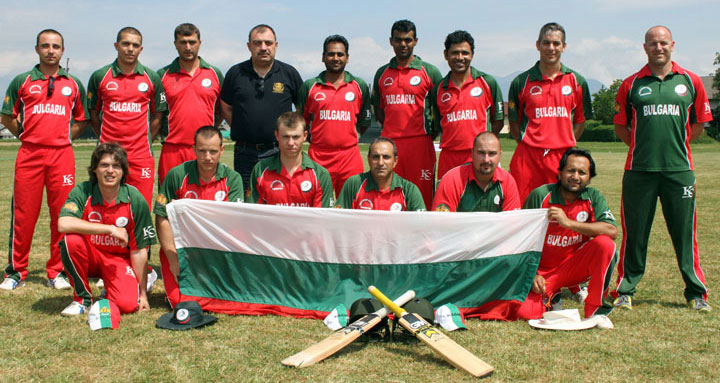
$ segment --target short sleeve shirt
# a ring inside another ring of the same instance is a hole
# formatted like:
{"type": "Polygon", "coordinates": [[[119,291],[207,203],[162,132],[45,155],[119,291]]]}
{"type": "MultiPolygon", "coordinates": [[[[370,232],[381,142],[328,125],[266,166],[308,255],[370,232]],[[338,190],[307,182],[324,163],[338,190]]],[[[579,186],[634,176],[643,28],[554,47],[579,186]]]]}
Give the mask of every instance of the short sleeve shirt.
{"type": "Polygon", "coordinates": [[[406,67],[399,67],[396,58],[392,58],[389,63],[378,69],[374,77],[372,95],[372,103],[375,110],[382,110],[384,117],[381,136],[391,138],[405,138],[432,134],[433,130],[432,123],[432,89],[442,81],[442,75],[436,67],[416,56],[406,67]]]}
{"type": "Polygon", "coordinates": [[[358,145],[358,131],[364,131],[369,126],[371,118],[369,106],[369,91],[367,85],[362,79],[355,77],[350,72],[345,72],[344,83],[336,89],[333,85],[326,82],[326,72],[322,72],[316,77],[308,80],[301,86],[298,98],[297,106],[303,115],[310,132],[311,144],[323,148],[347,148],[358,145]]]}
{"type": "Polygon", "coordinates": [[[558,149],[572,147],[576,145],[573,128],[573,124],[581,123],[592,117],[590,93],[586,80],[580,74],[561,64],[560,72],[552,79],[546,77],[542,74],[538,62],[533,67],[517,76],[512,82],[509,92],[508,109],[508,120],[519,122],[521,130],[521,141],[532,147],[547,149],[558,149]]]}
{"type": "Polygon", "coordinates": [[[662,80],[652,75],[647,65],[638,72],[624,80],[617,92],[616,104],[615,125],[629,126],[631,141],[625,166],[625,170],[654,171],[685,171],[694,169],[690,149],[690,134],[692,124],[708,122],[712,120],[712,111],[703,84],[698,76],[673,62],[671,72],[662,80]]]}
{"type": "Polygon", "coordinates": [[[274,61],[273,66],[262,80],[253,69],[251,61],[247,60],[230,68],[226,74],[220,96],[223,102],[231,106],[232,110],[231,139],[257,145],[275,142],[274,133],[277,117],[285,112],[291,111],[303,81],[295,68],[278,60],[274,61]]]}
{"type": "Polygon", "coordinates": [[[426,210],[423,198],[417,186],[401,177],[395,173],[390,186],[387,190],[380,190],[370,171],[349,177],[342,189],[335,205],[336,208],[371,210],[408,211],[422,211],[426,210]]]}
{"type": "MultiPolygon", "coordinates": [[[[560,192],[560,185],[556,183],[541,186],[533,190],[525,201],[524,208],[528,209],[547,208],[555,206],[559,207],[564,211],[568,218],[581,222],[604,222],[617,226],[615,219],[607,204],[606,200],[597,189],[589,187],[580,193],[574,202],[569,204],[565,202],[560,192]]],[[[549,270],[558,266],[573,252],[590,239],[583,235],[572,230],[564,228],[555,222],[549,222],[539,268],[543,270],[549,270]]]]}
{"type": "Polygon", "coordinates": [[[88,235],[91,244],[103,252],[115,254],[129,255],[130,251],[142,249],[157,243],[157,236],[151,220],[149,209],[142,194],[135,187],[125,184],[120,186],[116,200],[110,203],[104,200],[97,184],[87,181],[77,185],[71,190],[65,203],[62,207],[59,216],[64,217],[74,217],[90,222],[123,227],[127,230],[129,239],[127,246],[121,246],[120,241],[108,234],[92,234],[88,235]]]}
{"type": "Polygon", "coordinates": [[[466,212],[496,212],[520,209],[521,205],[516,183],[512,175],[500,167],[496,168],[491,181],[488,185],[487,190],[484,190],[478,185],[471,162],[454,168],[444,175],[439,184],[433,202],[433,210],[439,211],[466,212]]]}
{"type": "Polygon", "coordinates": [[[33,69],[15,77],[10,84],[6,93],[2,109],[2,114],[10,115],[14,118],[20,117],[22,131],[19,137],[22,142],[51,146],[68,146],[71,142],[70,132],[71,120],[84,121],[89,119],[87,108],[85,90],[81,82],[61,68],[52,80],[41,73],[37,64],[33,69]]]}
{"type": "Polygon", "coordinates": [[[174,200],[181,199],[195,199],[221,201],[240,202],[244,200],[244,192],[241,175],[223,164],[219,164],[215,175],[211,181],[206,183],[201,180],[198,173],[196,160],[192,160],[183,163],[171,169],[168,173],[158,192],[154,206],[154,214],[167,218],[166,204],[174,200]]]}
{"type": "Polygon", "coordinates": [[[472,148],[474,136],[485,131],[491,131],[493,121],[500,121],[504,120],[502,93],[494,77],[472,67],[470,76],[462,86],[458,88],[451,80],[450,72],[434,90],[435,117],[439,119],[439,127],[442,131],[441,148],[452,150],[467,150],[472,148]]]}
{"type": "Polygon", "coordinates": [[[126,150],[130,161],[134,158],[142,159],[152,157],[150,123],[152,113],[167,111],[167,105],[164,98],[162,84],[157,73],[138,62],[133,73],[124,74],[120,69],[116,61],[96,71],[91,75],[88,85],[88,92],[89,108],[98,112],[102,122],[101,127],[100,142],[117,142],[126,150]]]}
{"type": "Polygon", "coordinates": [[[220,112],[220,100],[219,96],[224,77],[219,69],[209,64],[201,58],[199,66],[192,75],[181,68],[178,57],[171,64],[158,71],[164,89],[168,112],[164,121],[167,125],[168,135],[164,142],[189,146],[194,144],[194,132],[202,126],[215,125],[216,119],[220,112]]]}
{"type": "Polygon", "coordinates": [[[333,184],[328,171],[311,159],[303,152],[301,166],[290,176],[287,171],[282,165],[279,152],[273,156],[262,161],[255,165],[250,178],[251,185],[249,202],[264,204],[287,206],[314,207],[331,207],[333,203],[333,184]]]}

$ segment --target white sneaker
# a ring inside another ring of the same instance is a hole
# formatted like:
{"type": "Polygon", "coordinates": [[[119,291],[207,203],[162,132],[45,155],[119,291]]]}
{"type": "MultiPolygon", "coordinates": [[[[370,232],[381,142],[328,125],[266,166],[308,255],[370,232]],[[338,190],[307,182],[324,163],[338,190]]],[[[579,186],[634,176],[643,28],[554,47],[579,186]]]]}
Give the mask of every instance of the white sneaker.
{"type": "Polygon", "coordinates": [[[588,295],[588,292],[587,287],[581,287],[579,291],[576,293],[572,294],[571,299],[576,302],[581,304],[584,303],[584,302],[588,295]]]}
{"type": "Polygon", "coordinates": [[[52,288],[57,290],[70,289],[73,287],[71,285],[64,276],[60,275],[59,274],[56,278],[48,280],[47,285],[48,286],[52,288]]]}
{"type": "Polygon", "coordinates": [[[148,272],[147,281],[147,294],[148,292],[149,294],[158,278],[158,274],[155,270],[151,268],[149,274],[148,272]]]}
{"type": "Polygon", "coordinates": [[[61,313],[61,315],[66,316],[75,316],[83,314],[87,311],[87,307],[75,301],[74,301],[66,307],[61,313]]]}
{"type": "Polygon", "coordinates": [[[19,282],[12,278],[8,277],[6,277],[0,284],[0,289],[10,291],[14,290],[23,286],[24,286],[25,282],[21,281],[19,282]]]}
{"type": "Polygon", "coordinates": [[[95,282],[95,286],[101,289],[104,288],[104,283],[103,279],[98,279],[96,283],[95,282]]]}

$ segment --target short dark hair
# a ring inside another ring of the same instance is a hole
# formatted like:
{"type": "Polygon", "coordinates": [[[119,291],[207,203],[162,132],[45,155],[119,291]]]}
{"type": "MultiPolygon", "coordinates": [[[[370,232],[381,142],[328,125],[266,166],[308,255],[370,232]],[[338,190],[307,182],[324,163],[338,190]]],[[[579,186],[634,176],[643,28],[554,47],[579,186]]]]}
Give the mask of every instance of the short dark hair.
{"type": "Polygon", "coordinates": [[[174,33],[174,39],[177,40],[179,36],[191,36],[196,33],[199,40],[200,38],[200,32],[198,28],[194,24],[190,23],[182,23],[175,28],[174,33]]]}
{"type": "Polygon", "coordinates": [[[592,178],[596,176],[596,168],[595,163],[589,151],[574,147],[568,149],[563,155],[560,161],[558,170],[560,173],[564,169],[567,164],[568,159],[570,155],[580,156],[584,157],[588,159],[590,164],[590,177],[592,178]]]}
{"type": "Polygon", "coordinates": [[[349,55],[349,44],[346,38],[340,35],[335,34],[335,35],[328,36],[325,40],[323,44],[323,54],[324,56],[327,52],[327,48],[328,44],[333,43],[338,43],[336,42],[342,43],[345,47],[345,51],[346,55],[349,55]]]}
{"type": "Polygon", "coordinates": [[[63,35],[59,32],[57,30],[48,28],[41,31],[37,34],[36,39],[36,46],[39,46],[39,38],[42,34],[46,33],[50,33],[55,34],[61,37],[61,42],[64,49],[64,39],[63,35]]]}
{"type": "Polygon", "coordinates": [[[272,32],[275,39],[276,41],[277,39],[276,34],[273,28],[270,26],[266,24],[258,24],[251,29],[248,34],[248,42],[252,41],[251,40],[251,36],[253,32],[257,31],[261,32],[267,29],[268,29],[272,32]]]}
{"type": "Polygon", "coordinates": [[[417,33],[415,24],[413,22],[405,19],[394,22],[391,28],[391,36],[392,38],[393,31],[397,31],[401,33],[413,32],[415,38],[417,39],[417,33]]]}
{"type": "Polygon", "coordinates": [[[297,112],[288,111],[283,113],[277,118],[275,130],[277,131],[280,126],[289,127],[293,127],[297,125],[302,125],[303,130],[308,130],[303,116],[297,112]]]}
{"type": "Polygon", "coordinates": [[[452,45],[461,43],[466,42],[470,45],[471,51],[474,55],[474,40],[472,36],[469,32],[462,30],[457,30],[447,35],[444,43],[446,51],[449,51],[452,45]]]}
{"type": "Polygon", "coordinates": [[[98,183],[97,177],[95,171],[99,165],[100,160],[106,155],[111,155],[114,160],[119,162],[123,172],[123,175],[121,179],[121,185],[126,183],[126,181],[129,171],[129,166],[126,152],[118,143],[112,142],[108,142],[97,145],[91,156],[91,162],[88,171],[91,183],[96,184],[98,183]]]}
{"type": "Polygon", "coordinates": [[[397,147],[394,141],[390,138],[380,136],[372,140],[369,146],[368,147],[368,156],[370,156],[372,147],[377,143],[384,142],[390,143],[393,147],[393,151],[394,157],[397,157],[397,147]]]}
{"type": "Polygon", "coordinates": [[[546,33],[553,32],[562,32],[562,43],[565,44],[566,38],[566,33],[564,28],[559,24],[555,22],[551,22],[544,25],[540,30],[537,42],[541,42],[546,33]]]}
{"type": "Polygon", "coordinates": [[[116,42],[120,42],[123,33],[133,34],[136,35],[140,37],[142,44],[142,35],[140,31],[136,28],[131,26],[127,26],[119,30],[116,37],[116,42]]]}
{"type": "Polygon", "coordinates": [[[209,138],[213,136],[217,136],[220,140],[221,145],[223,142],[223,138],[222,133],[220,129],[214,126],[210,125],[206,125],[201,127],[197,129],[194,135],[194,144],[197,144],[197,138],[201,135],[206,138],[209,138]]]}

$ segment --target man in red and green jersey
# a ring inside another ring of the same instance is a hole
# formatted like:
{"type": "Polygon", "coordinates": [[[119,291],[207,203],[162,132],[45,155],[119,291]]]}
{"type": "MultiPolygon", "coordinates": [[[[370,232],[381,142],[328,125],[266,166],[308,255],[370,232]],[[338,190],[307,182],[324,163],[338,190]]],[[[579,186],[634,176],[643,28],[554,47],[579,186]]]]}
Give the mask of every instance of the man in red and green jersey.
{"type": "Polygon", "coordinates": [[[612,294],[617,297],[615,304],[620,307],[632,308],[632,298],[645,269],[648,241],[658,197],[662,205],[665,218],[685,285],[684,295],[691,307],[702,312],[711,310],[707,302],[707,291],[704,274],[700,266],[697,238],[697,224],[695,200],[696,186],[690,147],[690,142],[702,133],[704,123],[712,119],[711,110],[705,90],[699,77],[681,67],[670,59],[674,44],[670,30],[662,25],[648,30],[645,36],[644,49],[648,57],[648,64],[636,73],[624,80],[619,89],[616,100],[615,129],[619,138],[629,146],[622,188],[622,219],[623,237],[616,290],[612,294]]]}
{"type": "Polygon", "coordinates": [[[367,159],[370,167],[370,171],[356,175],[348,179],[338,197],[335,207],[349,209],[402,211],[422,211],[426,209],[422,196],[417,186],[394,173],[394,169],[398,161],[397,149],[391,138],[378,137],[370,144],[367,159]]]}
{"type": "Polygon", "coordinates": [[[535,45],[540,54],[540,59],[533,67],[517,76],[512,82],[509,92],[508,113],[511,134],[519,142],[510,164],[510,171],[517,181],[521,200],[525,199],[532,190],[542,185],[555,182],[559,160],[568,148],[574,147],[584,128],[584,121],[592,117],[590,93],[586,80],[579,74],[561,63],[561,55],[566,47],[564,27],[556,23],[547,23],[541,29],[535,45]]]}
{"type": "Polygon", "coordinates": [[[322,61],[327,68],[316,77],[305,81],[298,92],[297,107],[304,117],[310,131],[310,147],[308,153],[311,158],[330,172],[335,192],[339,193],[346,180],[351,176],[363,171],[364,167],[358,145],[359,134],[363,134],[370,124],[369,91],[366,82],[344,70],[349,58],[349,46],[346,39],[339,35],[332,35],[324,40],[322,61]]]}
{"type": "Polygon", "coordinates": [[[166,204],[174,200],[187,198],[194,199],[237,202],[243,202],[244,192],[241,175],[220,162],[224,149],[222,134],[218,128],[209,124],[195,131],[193,148],[195,159],[183,163],[171,169],[160,188],[154,206],[157,230],[161,246],[160,256],[164,287],[169,303],[173,307],[183,299],[178,287],[177,279],[180,271],[177,253],[174,243],[172,230],[167,215],[166,204]]]}
{"type": "Polygon", "coordinates": [[[433,90],[434,112],[433,122],[436,132],[443,132],[440,145],[442,150],[439,158],[437,178],[441,179],[447,171],[454,167],[471,161],[473,142],[478,133],[490,130],[498,135],[502,128],[504,119],[502,94],[495,78],[472,67],[471,62],[474,52],[474,39],[467,31],[455,31],[446,37],[444,55],[451,70],[433,90]]]}
{"type": "Polygon", "coordinates": [[[306,126],[303,117],[293,112],[285,112],[278,118],[275,133],[276,139],[278,143],[279,153],[256,164],[250,177],[251,185],[249,202],[261,204],[288,206],[315,207],[331,207],[333,203],[333,192],[332,181],[329,173],[326,169],[309,158],[302,150],[307,134],[306,126]]]}
{"type": "Polygon", "coordinates": [[[23,285],[28,273],[27,266],[34,230],[40,211],[44,186],[47,191],[47,199],[50,215],[50,258],[45,266],[50,287],[58,289],[70,287],[62,273],[59,244],[61,237],[57,229],[57,218],[63,203],[74,185],[75,163],[71,142],[86,126],[88,118],[85,91],[80,81],[59,66],[64,50],[64,39],[60,33],[51,29],[46,29],[37,34],[35,50],[39,57],[39,64],[29,71],[16,76],[8,87],[0,116],[0,122],[22,142],[15,161],[8,262],[0,289],[12,290],[23,285]]]}
{"type": "Polygon", "coordinates": [[[84,314],[94,299],[87,279],[93,277],[102,278],[105,284],[106,298],[115,303],[123,314],[148,310],[147,287],[147,248],[158,241],[151,219],[149,209],[143,197],[135,187],[125,184],[129,168],[127,156],[122,147],[115,143],[104,143],[97,146],[91,156],[91,162],[89,170],[90,180],[77,185],[71,192],[61,210],[58,222],[60,232],[65,234],[61,247],[62,262],[74,288],[73,302],[62,311],[62,315],[71,316],[84,314]]]}
{"type": "Polygon", "coordinates": [[[151,143],[160,128],[162,115],[168,109],[164,99],[162,84],[157,73],[141,64],[138,59],[142,49],[142,34],[134,27],[125,27],[119,31],[114,45],[118,53],[117,59],[112,63],[96,71],[91,75],[88,85],[88,95],[92,126],[100,142],[117,142],[127,151],[130,164],[128,183],[140,191],[150,206],[152,199],[155,171],[151,143]]]}
{"type": "Polygon", "coordinates": [[[614,240],[617,236],[617,229],[614,217],[601,193],[596,189],[587,186],[596,174],[594,162],[589,152],[581,149],[571,148],[564,153],[560,161],[558,179],[557,183],[544,185],[533,190],[524,203],[524,208],[528,209],[547,208],[549,223],[538,269],[529,295],[519,308],[518,317],[522,319],[534,319],[542,317],[547,307],[542,301],[551,302],[554,295],[558,294],[563,287],[572,287],[589,280],[588,287],[588,295],[584,302],[586,319],[594,315],[607,315],[612,309],[612,305],[602,303],[608,293],[613,269],[617,260],[614,240]]]}
{"type": "Polygon", "coordinates": [[[168,171],[178,165],[195,158],[193,150],[194,134],[199,127],[210,125],[219,126],[222,120],[219,95],[224,78],[220,70],[204,61],[198,54],[202,42],[199,29],[194,24],[184,23],[177,26],[174,32],[174,44],[179,56],[172,63],[158,71],[164,90],[168,109],[162,121],[167,130],[167,136],[164,141],[158,166],[158,184],[161,185],[168,171]]]}
{"type": "Polygon", "coordinates": [[[418,40],[415,24],[408,20],[400,20],[392,24],[390,42],[395,54],[389,63],[379,68],[375,75],[372,88],[371,101],[373,106],[375,117],[382,127],[382,136],[393,139],[398,149],[398,156],[404,159],[395,166],[395,173],[412,182],[420,189],[426,206],[431,206],[434,190],[436,157],[432,133],[432,89],[443,79],[440,71],[434,66],[424,61],[413,53],[418,40]]]}
{"type": "Polygon", "coordinates": [[[472,162],[455,167],[446,173],[439,183],[432,207],[436,211],[469,212],[496,212],[520,209],[521,205],[518,195],[516,183],[512,175],[497,166],[500,162],[502,152],[499,140],[494,133],[486,131],[478,134],[474,141],[472,152],[472,162]]]}

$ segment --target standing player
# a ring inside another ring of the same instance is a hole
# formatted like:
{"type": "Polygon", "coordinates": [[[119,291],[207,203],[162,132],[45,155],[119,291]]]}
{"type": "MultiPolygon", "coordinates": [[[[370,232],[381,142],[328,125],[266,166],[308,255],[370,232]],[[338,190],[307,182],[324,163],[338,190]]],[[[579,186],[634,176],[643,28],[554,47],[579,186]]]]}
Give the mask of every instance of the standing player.
{"type": "Polygon", "coordinates": [[[608,314],[612,306],[603,306],[603,300],[607,295],[616,258],[616,247],[614,241],[617,235],[616,222],[603,196],[598,190],[588,186],[592,177],[596,176],[595,163],[588,151],[572,148],[566,151],[561,158],[557,183],[544,185],[533,190],[525,201],[524,208],[530,209],[547,208],[549,223],[537,273],[529,295],[520,308],[518,316],[524,319],[541,318],[546,308],[542,301],[551,302],[554,295],[564,287],[572,287],[589,280],[587,297],[584,302],[585,317],[608,314]]]}
{"type": "Polygon", "coordinates": [[[535,46],[540,53],[540,59],[533,67],[517,76],[512,82],[509,92],[508,113],[511,134],[519,142],[510,164],[510,171],[518,182],[521,201],[525,199],[530,191],[542,185],[555,182],[560,158],[568,148],[574,147],[584,128],[584,121],[592,116],[590,95],[587,83],[581,75],[561,63],[561,55],[566,47],[565,29],[557,23],[547,23],[541,29],[535,46]]]}
{"type": "Polygon", "coordinates": [[[230,68],[227,72],[220,96],[223,117],[231,127],[231,138],[236,142],[234,150],[234,169],[241,174],[247,193],[249,193],[251,171],[259,160],[269,157],[278,152],[277,143],[274,139],[274,132],[276,121],[279,115],[292,109],[292,105],[296,100],[302,80],[295,67],[274,59],[278,44],[274,30],[269,25],[261,24],[252,28],[249,33],[247,47],[251,54],[251,58],[230,68]]]}
{"type": "Polygon", "coordinates": [[[50,220],[50,258],[46,265],[49,286],[58,289],[71,288],[63,274],[58,244],[61,238],[57,228],[57,218],[61,207],[74,184],[75,162],[70,140],[84,129],[88,120],[85,91],[80,81],[59,66],[64,50],[64,39],[60,33],[51,29],[46,29],[37,34],[35,50],[39,58],[39,64],[29,71],[16,76],[8,87],[0,116],[0,122],[22,141],[15,163],[10,239],[9,260],[0,289],[11,290],[22,286],[27,275],[28,260],[35,226],[39,215],[44,185],[46,189],[50,220]]]}
{"type": "Polygon", "coordinates": [[[108,142],[117,142],[126,150],[129,161],[128,184],[136,187],[141,193],[149,206],[151,204],[154,184],[155,166],[151,144],[160,127],[161,118],[167,107],[164,100],[162,84],[156,72],[139,63],[138,58],[143,49],[141,33],[135,27],[124,27],[118,33],[114,46],[118,53],[117,58],[114,62],[99,69],[91,75],[88,85],[88,95],[92,126],[101,143],[108,142]]]}
{"type": "Polygon", "coordinates": [[[398,154],[403,160],[396,165],[395,172],[404,178],[414,183],[420,189],[426,206],[431,206],[434,188],[436,158],[432,133],[432,89],[443,79],[440,71],[434,66],[424,61],[413,53],[418,40],[415,24],[408,20],[401,20],[394,23],[391,28],[390,44],[393,48],[395,55],[389,63],[379,68],[374,77],[371,99],[376,118],[382,127],[382,136],[393,139],[398,149],[398,154]]]}
{"type": "Polygon", "coordinates": [[[197,129],[194,135],[194,141],[193,150],[195,159],[183,163],[171,169],[158,192],[154,207],[156,218],[157,231],[161,246],[160,258],[164,285],[167,297],[172,307],[182,300],[178,287],[177,279],[180,271],[177,253],[174,243],[172,231],[167,217],[166,204],[174,200],[187,198],[220,201],[243,202],[244,191],[241,178],[239,174],[220,162],[224,149],[222,134],[220,130],[212,125],[208,125],[197,129]]]}
{"type": "Polygon", "coordinates": [[[255,203],[288,206],[317,207],[331,207],[333,203],[333,194],[332,181],[330,175],[326,169],[308,157],[302,150],[307,134],[307,130],[303,117],[294,112],[285,112],[278,118],[275,133],[279,148],[279,153],[256,164],[251,176],[251,191],[249,201],[255,203]]]}
{"type": "Polygon", "coordinates": [[[219,126],[222,120],[219,100],[219,96],[223,81],[223,76],[219,69],[205,62],[198,54],[202,42],[200,38],[200,31],[195,25],[188,23],[177,25],[174,32],[174,45],[179,55],[172,63],[158,71],[165,93],[168,111],[163,122],[167,124],[168,134],[163,144],[158,167],[158,184],[161,185],[168,171],[177,165],[195,158],[193,151],[194,134],[199,127],[208,125],[219,126]]]}
{"type": "Polygon", "coordinates": [[[691,308],[702,312],[712,310],[707,303],[707,291],[704,274],[700,266],[696,227],[696,182],[689,143],[702,133],[704,123],[712,119],[711,110],[703,84],[698,76],[684,69],[670,59],[674,44],[670,30],[663,26],[655,26],[646,31],[644,48],[649,63],[639,71],[626,79],[618,90],[614,120],[616,133],[629,147],[622,187],[622,219],[623,237],[616,289],[613,293],[616,306],[632,309],[632,297],[645,269],[648,240],[659,196],[682,276],[686,286],[684,296],[691,308]]]}
{"type": "Polygon", "coordinates": [[[473,142],[478,133],[490,130],[496,134],[502,129],[504,118],[502,93],[494,77],[482,72],[470,65],[474,54],[474,39],[467,31],[456,31],[446,36],[444,55],[450,68],[449,72],[438,86],[433,89],[435,113],[433,119],[439,123],[434,126],[442,131],[441,146],[442,150],[439,159],[437,176],[440,180],[446,172],[454,167],[471,161],[473,142]]]}
{"type": "Polygon", "coordinates": [[[468,212],[478,211],[485,212],[496,212],[520,209],[521,203],[518,195],[516,183],[512,175],[497,166],[500,162],[502,152],[499,139],[494,133],[485,131],[478,134],[474,141],[472,152],[472,162],[458,166],[448,171],[439,183],[433,204],[433,210],[437,211],[468,212]]]}
{"type": "Polygon", "coordinates": [[[362,172],[364,167],[358,145],[359,134],[363,134],[370,124],[369,91],[366,82],[344,70],[349,58],[349,47],[347,39],[339,35],[331,35],[324,40],[322,60],[327,68],[316,77],[305,81],[300,89],[297,105],[309,127],[311,144],[308,153],[311,158],[329,171],[333,182],[335,193],[339,194],[342,187],[349,177],[362,172]]]}
{"type": "Polygon", "coordinates": [[[341,192],[335,205],[336,208],[372,210],[411,211],[422,211],[426,209],[422,196],[417,186],[394,173],[394,168],[398,161],[397,148],[391,139],[383,137],[378,137],[370,143],[367,160],[370,167],[370,171],[356,175],[348,179],[341,192]]]}
{"type": "Polygon", "coordinates": [[[105,281],[106,298],[116,304],[122,314],[148,310],[147,289],[147,247],[157,242],[155,230],[152,225],[149,209],[139,191],[126,183],[129,166],[125,151],[116,143],[105,143],[97,146],[93,152],[88,170],[91,179],[74,187],[61,211],[58,223],[60,232],[65,233],[62,245],[62,260],[74,289],[73,302],[62,311],[62,315],[71,316],[85,314],[93,299],[88,281],[88,277],[100,277],[105,281]]]}

